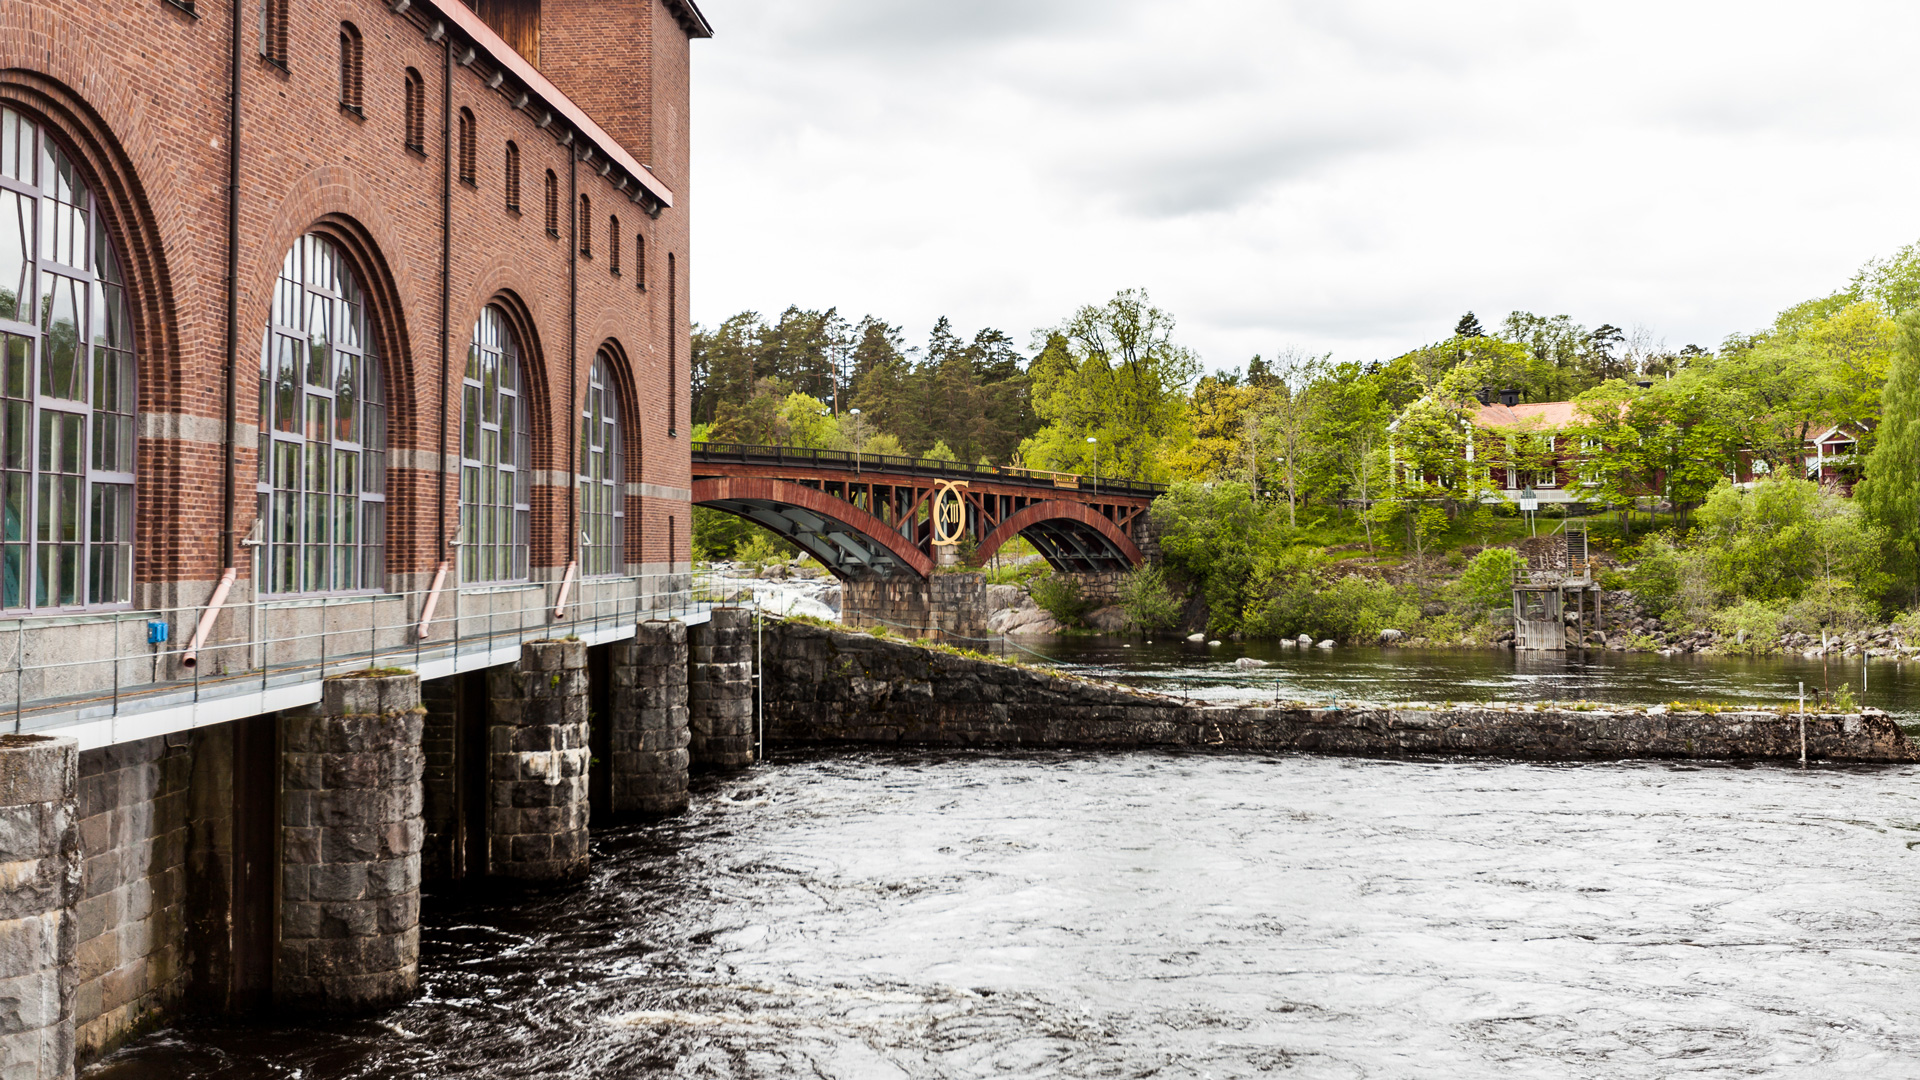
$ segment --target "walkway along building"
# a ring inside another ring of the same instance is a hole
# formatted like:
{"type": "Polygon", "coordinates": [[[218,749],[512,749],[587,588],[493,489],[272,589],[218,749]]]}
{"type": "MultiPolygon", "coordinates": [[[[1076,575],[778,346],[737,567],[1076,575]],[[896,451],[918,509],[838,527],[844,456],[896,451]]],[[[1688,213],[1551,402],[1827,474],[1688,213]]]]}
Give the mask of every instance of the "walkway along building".
{"type": "MultiPolygon", "coordinates": [[[[377,1006],[413,992],[421,876],[565,879],[584,870],[587,800],[619,812],[684,806],[689,712],[687,625],[706,621],[690,602],[688,405],[689,43],[712,32],[692,0],[0,0],[0,699],[14,714],[0,745],[0,843],[17,872],[0,905],[0,1073],[60,1077],[168,1010],[377,1006]]],[[[732,615],[695,628],[694,750],[720,765],[742,762],[740,632],[732,615]]]]}

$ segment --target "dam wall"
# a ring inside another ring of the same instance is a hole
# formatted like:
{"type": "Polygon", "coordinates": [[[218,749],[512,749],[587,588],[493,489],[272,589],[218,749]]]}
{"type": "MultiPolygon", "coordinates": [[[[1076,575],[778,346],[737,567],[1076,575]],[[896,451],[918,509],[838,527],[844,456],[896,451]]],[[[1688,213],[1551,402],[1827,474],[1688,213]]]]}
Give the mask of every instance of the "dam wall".
{"type": "MultiPolygon", "coordinates": [[[[1205,705],[1072,676],[801,623],[769,624],[765,639],[765,736],[775,746],[898,745],[986,748],[1181,748],[1367,756],[1462,755],[1545,761],[1591,761],[1647,758],[1782,761],[1800,758],[1801,717],[1768,711],[1673,712],[1664,707],[1544,706],[1513,703],[1475,704],[1292,703],[1270,708],[1205,705]]],[[[1890,717],[1872,710],[1849,714],[1807,714],[1805,721],[1807,755],[1816,760],[1895,763],[1920,760],[1913,745],[1890,717]]]]}

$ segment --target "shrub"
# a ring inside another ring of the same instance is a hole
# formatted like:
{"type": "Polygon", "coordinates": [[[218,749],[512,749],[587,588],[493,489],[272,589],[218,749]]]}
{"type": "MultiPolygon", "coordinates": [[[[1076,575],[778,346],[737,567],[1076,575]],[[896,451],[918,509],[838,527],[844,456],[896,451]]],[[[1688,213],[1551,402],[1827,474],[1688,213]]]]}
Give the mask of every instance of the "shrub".
{"type": "Polygon", "coordinates": [[[1303,573],[1288,580],[1275,596],[1249,615],[1248,627],[1263,636],[1289,636],[1305,632],[1313,637],[1358,641],[1376,639],[1380,631],[1398,623],[1402,629],[1412,626],[1419,614],[1404,589],[1359,575],[1350,575],[1327,583],[1319,574],[1303,573]]]}
{"type": "Polygon", "coordinates": [[[1773,651],[1781,634],[1785,614],[1780,605],[1749,599],[1717,614],[1712,626],[1730,641],[1722,643],[1724,648],[1755,654],[1773,651]]]}
{"type": "Polygon", "coordinates": [[[1519,552],[1509,548],[1495,547],[1485,549],[1473,558],[1454,587],[1457,606],[1470,622],[1482,620],[1490,608],[1507,606],[1511,602],[1513,573],[1526,564],[1519,552]]]}
{"type": "Polygon", "coordinates": [[[1174,629],[1179,620],[1183,605],[1169,583],[1165,571],[1153,565],[1142,565],[1125,575],[1120,588],[1120,604],[1134,625],[1144,631],[1162,631],[1174,629]]]}
{"type": "Polygon", "coordinates": [[[1092,605],[1083,595],[1080,581],[1075,576],[1053,573],[1030,580],[1026,588],[1036,605],[1050,614],[1063,626],[1081,626],[1092,605]]]}
{"type": "Polygon", "coordinates": [[[737,560],[744,563],[756,573],[775,562],[785,561],[793,551],[792,546],[763,530],[756,530],[754,534],[736,548],[734,555],[737,560]]]}

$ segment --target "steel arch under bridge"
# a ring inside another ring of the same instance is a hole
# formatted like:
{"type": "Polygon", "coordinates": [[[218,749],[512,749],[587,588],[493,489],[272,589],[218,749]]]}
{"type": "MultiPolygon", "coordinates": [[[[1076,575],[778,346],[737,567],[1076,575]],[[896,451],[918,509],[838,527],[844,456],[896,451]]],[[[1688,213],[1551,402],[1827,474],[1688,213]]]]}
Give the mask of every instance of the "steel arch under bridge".
{"type": "Polygon", "coordinates": [[[812,555],[843,581],[930,576],[935,566],[936,502],[949,514],[955,498],[964,509],[960,522],[948,520],[947,530],[972,539],[975,563],[983,563],[1014,535],[1024,536],[1056,570],[1080,573],[1126,569],[1144,562],[1134,534],[1153,498],[1165,490],[1164,485],[1101,481],[1073,474],[900,457],[737,444],[695,443],[692,448],[692,503],[741,516],[778,533],[812,555]]]}

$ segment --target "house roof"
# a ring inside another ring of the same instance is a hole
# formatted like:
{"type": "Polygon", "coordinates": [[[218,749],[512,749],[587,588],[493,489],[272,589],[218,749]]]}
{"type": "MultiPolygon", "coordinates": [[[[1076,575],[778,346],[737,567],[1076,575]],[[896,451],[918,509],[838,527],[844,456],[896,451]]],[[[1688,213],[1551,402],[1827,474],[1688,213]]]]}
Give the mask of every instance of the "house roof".
{"type": "Polygon", "coordinates": [[[1574,423],[1578,420],[1574,401],[1554,401],[1507,406],[1498,402],[1481,406],[1473,416],[1474,425],[1485,428],[1500,428],[1526,424],[1549,428],[1560,428],[1574,423]]]}

